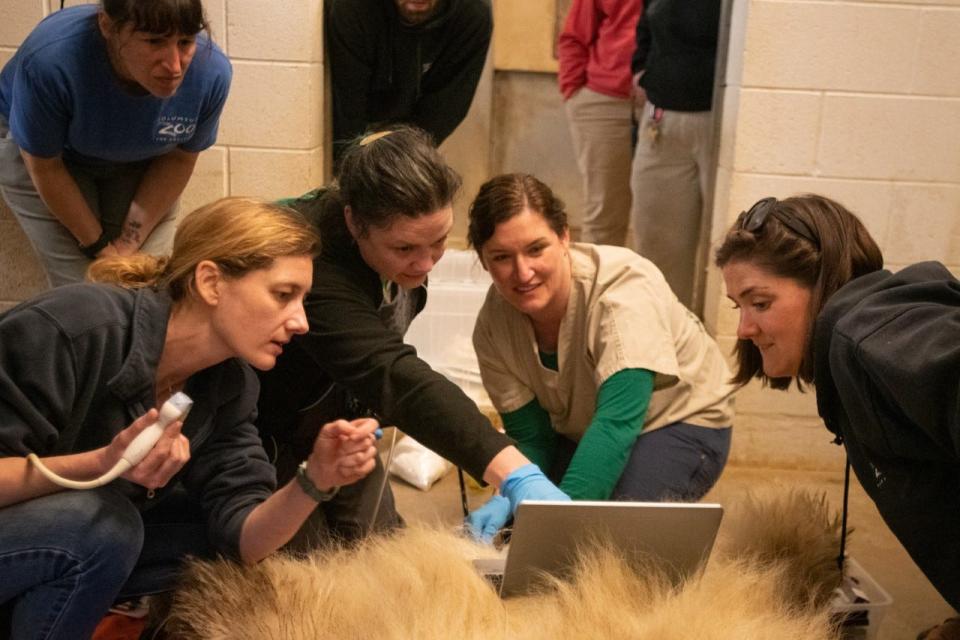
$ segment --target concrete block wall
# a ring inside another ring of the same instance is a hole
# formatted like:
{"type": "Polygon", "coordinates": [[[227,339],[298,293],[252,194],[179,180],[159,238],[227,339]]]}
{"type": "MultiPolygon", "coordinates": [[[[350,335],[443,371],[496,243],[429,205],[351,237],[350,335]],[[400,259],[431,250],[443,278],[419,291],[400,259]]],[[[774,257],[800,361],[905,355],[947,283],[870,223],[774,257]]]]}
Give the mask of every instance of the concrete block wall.
{"type": "MultiPolygon", "coordinates": [[[[712,236],[714,246],[739,213],[761,197],[817,192],[838,200],[859,215],[882,248],[889,269],[924,260],[940,260],[960,274],[960,64],[960,40],[960,4],[954,0],[891,2],[878,1],[734,0],[730,9],[729,57],[720,95],[723,117],[712,236]]],[[[816,415],[814,393],[782,393],[750,385],[739,395],[732,462],[804,468],[840,468],[842,457],[816,415]]],[[[725,299],[720,276],[713,267],[708,274],[706,321],[727,352],[735,342],[737,315],[725,299]]]]}
{"type": "MultiPolygon", "coordinates": [[[[201,154],[197,168],[181,200],[181,213],[225,195],[249,195],[272,198],[296,195],[323,183],[326,161],[323,53],[322,38],[322,0],[289,0],[282,3],[270,3],[259,0],[204,0],[214,39],[232,60],[234,75],[231,92],[221,120],[217,145],[201,154]]],[[[9,213],[0,206],[0,308],[23,299],[46,286],[28,243],[9,213]]],[[[5,63],[30,31],[46,15],[59,8],[59,0],[0,0],[0,64],[5,63]]],[[[76,0],[69,0],[67,6],[80,3],[76,0]]]]}

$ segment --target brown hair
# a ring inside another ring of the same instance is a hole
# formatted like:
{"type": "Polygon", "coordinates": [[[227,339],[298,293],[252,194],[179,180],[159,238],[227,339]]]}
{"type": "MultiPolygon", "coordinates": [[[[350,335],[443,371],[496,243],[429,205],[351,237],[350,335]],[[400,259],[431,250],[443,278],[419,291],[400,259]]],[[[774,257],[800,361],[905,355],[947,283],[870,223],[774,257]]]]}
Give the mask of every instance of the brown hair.
{"type": "MultiPolygon", "coordinates": [[[[860,220],[842,205],[823,196],[807,194],[773,202],[765,222],[752,232],[745,229],[747,213],[743,212],[725,237],[715,255],[716,265],[721,268],[734,262],[747,262],[776,276],[792,279],[811,291],[810,308],[811,324],[808,328],[806,349],[798,373],[799,381],[814,383],[813,324],[829,298],[850,280],[882,268],[883,260],[881,251],[860,220]],[[798,221],[815,235],[816,244],[793,231],[783,220],[798,221]]],[[[740,339],[734,350],[738,366],[732,382],[744,385],[755,376],[776,389],[787,389],[792,377],[770,378],[763,373],[761,353],[751,341],[740,339]]]]}
{"type": "Polygon", "coordinates": [[[102,0],[101,4],[102,10],[110,19],[117,30],[128,24],[132,26],[132,30],[161,35],[168,35],[176,33],[193,36],[202,31],[209,31],[209,25],[201,0],[102,0]]]}
{"type": "Polygon", "coordinates": [[[90,267],[87,274],[88,281],[112,283],[128,288],[154,287],[167,289],[175,303],[192,294],[196,267],[203,260],[214,261],[227,277],[238,278],[254,270],[269,268],[276,258],[288,256],[318,255],[320,239],[316,231],[301,215],[286,207],[250,198],[228,197],[206,205],[185,216],[177,228],[171,257],[159,257],[141,254],[125,257],[108,257],[97,260],[90,267]]]}
{"type": "Polygon", "coordinates": [[[557,198],[549,187],[532,175],[520,173],[499,175],[489,180],[481,186],[476,197],[470,206],[469,212],[468,243],[480,254],[483,246],[494,234],[497,226],[517,215],[525,209],[529,209],[542,215],[550,227],[559,237],[568,229],[567,216],[563,202],[557,198]]]}
{"type": "Polygon", "coordinates": [[[353,141],[342,157],[334,189],[344,205],[350,206],[353,220],[361,233],[365,235],[369,227],[387,228],[397,216],[416,217],[436,211],[451,204],[461,185],[461,178],[444,160],[426,132],[413,126],[403,125],[386,130],[370,133],[353,141]]]}

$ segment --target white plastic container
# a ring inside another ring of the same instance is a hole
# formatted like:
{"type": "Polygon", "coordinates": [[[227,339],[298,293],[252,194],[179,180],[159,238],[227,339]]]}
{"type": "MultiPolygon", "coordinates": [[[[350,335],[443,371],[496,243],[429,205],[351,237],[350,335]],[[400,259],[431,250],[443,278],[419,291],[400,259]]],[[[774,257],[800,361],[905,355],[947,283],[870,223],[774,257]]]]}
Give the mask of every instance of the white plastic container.
{"type": "Polygon", "coordinates": [[[429,276],[427,305],[409,327],[405,340],[415,347],[421,358],[456,384],[481,407],[488,407],[491,403],[481,383],[478,364],[472,344],[472,335],[477,316],[486,296],[491,280],[473,251],[461,250],[447,250],[429,276]]]}
{"type": "Polygon", "coordinates": [[[850,604],[834,602],[831,606],[831,610],[838,619],[846,620],[843,629],[843,640],[873,640],[877,638],[881,621],[892,603],[892,598],[863,568],[854,558],[848,558],[846,563],[847,575],[857,582],[857,586],[865,595],[870,602],[850,604]]]}

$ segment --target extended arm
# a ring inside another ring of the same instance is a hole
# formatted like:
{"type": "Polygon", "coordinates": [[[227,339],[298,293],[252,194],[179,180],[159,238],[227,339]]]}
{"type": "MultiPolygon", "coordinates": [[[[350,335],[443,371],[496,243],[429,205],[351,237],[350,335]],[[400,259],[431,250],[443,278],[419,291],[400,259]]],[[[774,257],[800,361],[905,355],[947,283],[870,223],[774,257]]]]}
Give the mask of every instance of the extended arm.
{"type": "Polygon", "coordinates": [[[124,222],[120,236],[113,243],[121,255],[129,255],[137,251],[166,213],[181,195],[192,174],[199,154],[176,148],[169,152],[152,160],[139,185],[124,222]]]}
{"type": "Polygon", "coordinates": [[[594,417],[578,446],[559,487],[574,499],[595,500],[604,500],[609,498],[623,472],[637,437],[641,431],[653,389],[654,373],[643,369],[624,369],[610,376],[599,389],[594,417]]]}
{"type": "Polygon", "coordinates": [[[515,411],[500,414],[507,434],[516,441],[521,452],[531,461],[536,464],[543,470],[548,472],[554,459],[557,435],[552,427],[549,415],[535,398],[528,403],[515,411]]]}
{"type": "Polygon", "coordinates": [[[21,149],[21,155],[33,183],[44,203],[47,207],[77,240],[79,245],[89,245],[94,243],[102,234],[102,227],[98,218],[89,207],[76,182],[67,169],[61,155],[45,158],[35,156],[21,149]]]}
{"type": "MultiPolygon", "coordinates": [[[[358,481],[373,470],[375,462],[374,431],[379,425],[374,419],[360,419],[351,423],[341,420],[325,425],[319,433],[313,450],[307,461],[307,473],[314,485],[323,491],[358,481]]],[[[256,562],[277,550],[292,538],[317,505],[316,501],[305,493],[296,480],[292,480],[251,511],[243,524],[239,546],[240,556],[246,563],[256,562]]]]}

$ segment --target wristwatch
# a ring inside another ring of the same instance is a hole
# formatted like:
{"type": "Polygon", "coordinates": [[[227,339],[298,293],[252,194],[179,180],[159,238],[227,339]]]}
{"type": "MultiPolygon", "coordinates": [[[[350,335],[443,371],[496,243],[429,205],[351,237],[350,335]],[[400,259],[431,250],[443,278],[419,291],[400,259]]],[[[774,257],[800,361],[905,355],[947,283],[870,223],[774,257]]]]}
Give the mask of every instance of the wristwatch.
{"type": "Polygon", "coordinates": [[[99,237],[99,238],[89,245],[83,245],[78,243],[78,247],[81,253],[92,260],[97,258],[98,253],[109,244],[111,240],[106,231],[104,229],[99,237]]]}
{"type": "Polygon", "coordinates": [[[319,503],[322,503],[330,500],[339,492],[339,486],[335,486],[327,491],[320,490],[309,477],[307,473],[307,462],[305,459],[298,467],[296,477],[298,484],[305,493],[319,503]]]}

